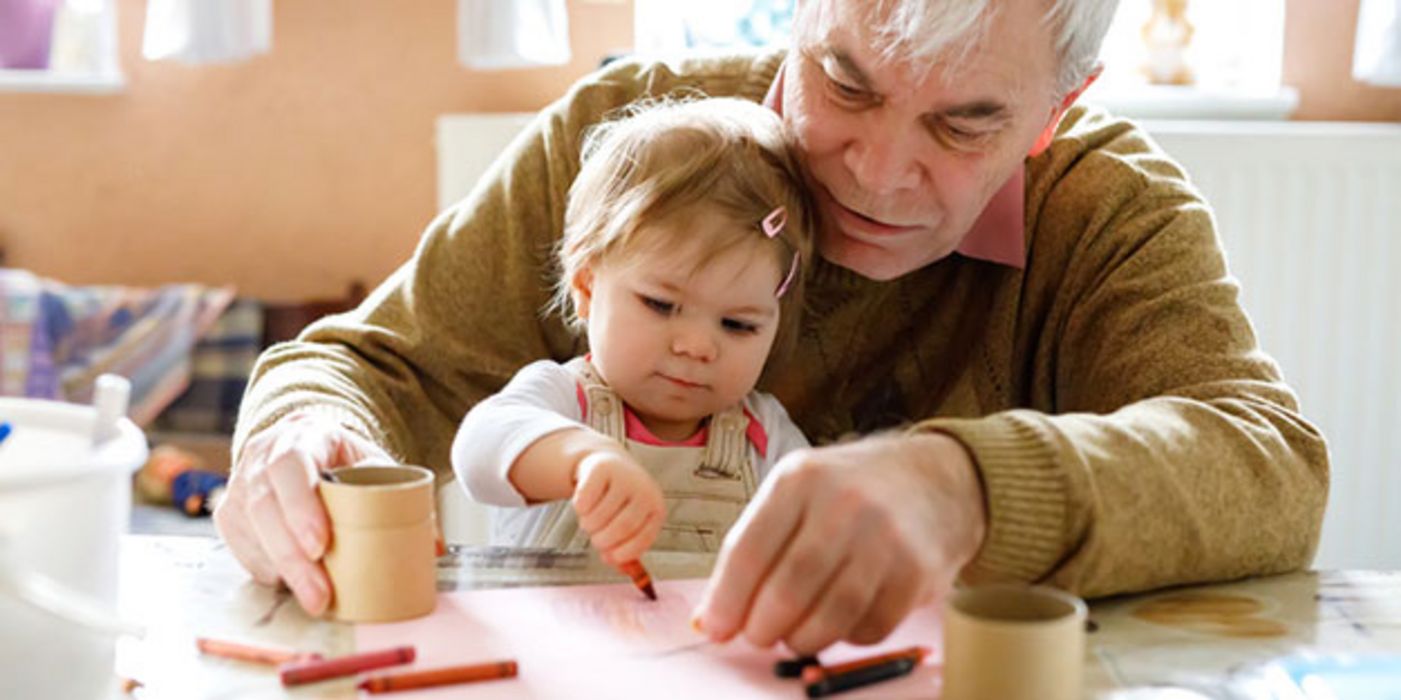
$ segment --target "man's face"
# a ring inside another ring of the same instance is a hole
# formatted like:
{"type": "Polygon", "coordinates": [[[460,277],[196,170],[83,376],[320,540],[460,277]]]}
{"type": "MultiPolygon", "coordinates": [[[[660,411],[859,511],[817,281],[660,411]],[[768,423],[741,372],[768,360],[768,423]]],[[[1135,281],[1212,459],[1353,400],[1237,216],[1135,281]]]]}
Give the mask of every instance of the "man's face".
{"type": "Polygon", "coordinates": [[[882,61],[871,40],[870,3],[859,0],[810,0],[802,5],[794,28],[793,49],[784,69],[783,114],[795,136],[823,218],[818,247],[824,258],[872,279],[884,280],[902,276],[954,252],[992,197],[1018,167],[1055,114],[1055,63],[1051,26],[1043,22],[1044,0],[1003,0],[994,4],[994,15],[984,39],[960,61],[950,64],[939,60],[928,71],[899,60],[882,61]]]}

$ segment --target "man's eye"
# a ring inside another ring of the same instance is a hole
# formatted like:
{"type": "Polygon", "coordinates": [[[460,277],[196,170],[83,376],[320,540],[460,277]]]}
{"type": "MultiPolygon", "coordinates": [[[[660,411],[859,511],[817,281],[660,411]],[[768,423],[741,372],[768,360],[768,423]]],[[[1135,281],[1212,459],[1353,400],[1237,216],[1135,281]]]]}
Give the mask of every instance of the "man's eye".
{"type": "Polygon", "coordinates": [[[728,331],[740,334],[752,334],[758,332],[758,326],[755,324],[735,319],[729,319],[727,318],[722,320],[722,326],[728,331]]]}
{"type": "Polygon", "coordinates": [[[996,129],[970,129],[957,126],[950,122],[945,121],[940,124],[938,129],[943,139],[952,145],[967,148],[973,148],[980,147],[986,144],[996,132],[996,129]]]}
{"type": "Polygon", "coordinates": [[[662,315],[670,315],[676,306],[673,303],[644,295],[637,295],[644,305],[655,312],[662,315]]]}
{"type": "Polygon", "coordinates": [[[830,89],[836,96],[845,101],[852,102],[856,102],[865,100],[869,98],[869,93],[862,88],[854,87],[834,78],[828,75],[826,81],[830,89]]]}

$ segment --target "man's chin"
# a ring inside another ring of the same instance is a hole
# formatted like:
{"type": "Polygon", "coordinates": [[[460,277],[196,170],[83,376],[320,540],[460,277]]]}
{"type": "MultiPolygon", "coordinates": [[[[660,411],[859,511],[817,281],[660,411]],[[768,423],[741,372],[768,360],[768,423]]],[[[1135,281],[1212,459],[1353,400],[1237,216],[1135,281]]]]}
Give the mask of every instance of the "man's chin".
{"type": "Polygon", "coordinates": [[[838,235],[832,240],[823,240],[819,250],[822,257],[829,262],[871,280],[883,282],[898,278],[921,267],[922,263],[916,264],[909,256],[901,256],[898,251],[893,251],[838,235]]]}

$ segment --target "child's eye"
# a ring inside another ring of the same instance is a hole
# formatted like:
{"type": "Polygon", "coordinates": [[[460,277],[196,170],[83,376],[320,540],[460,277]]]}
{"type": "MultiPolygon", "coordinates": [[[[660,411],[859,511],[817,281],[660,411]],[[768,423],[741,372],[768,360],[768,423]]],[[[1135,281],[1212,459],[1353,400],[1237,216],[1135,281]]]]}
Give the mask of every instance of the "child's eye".
{"type": "Polygon", "coordinates": [[[728,331],[739,334],[752,334],[758,332],[758,326],[755,324],[735,319],[722,319],[722,326],[728,331]]]}
{"type": "Polygon", "coordinates": [[[671,314],[676,307],[673,303],[648,296],[639,294],[638,297],[646,307],[661,315],[667,316],[671,314]]]}

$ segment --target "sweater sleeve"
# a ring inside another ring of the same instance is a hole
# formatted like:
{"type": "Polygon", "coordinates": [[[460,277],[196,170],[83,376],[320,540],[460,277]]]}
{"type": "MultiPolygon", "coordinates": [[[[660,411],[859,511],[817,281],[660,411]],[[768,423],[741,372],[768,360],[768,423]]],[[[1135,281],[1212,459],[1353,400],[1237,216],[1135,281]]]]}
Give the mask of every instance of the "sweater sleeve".
{"type": "Polygon", "coordinates": [[[510,469],[521,453],[533,443],[551,433],[572,428],[584,428],[577,392],[577,380],[569,370],[555,362],[546,360],[533,363],[522,369],[502,391],[477,404],[463,420],[451,449],[452,466],[460,482],[472,498],[480,502],[501,506],[524,507],[528,503],[509,481],[510,469]]]}
{"type": "Polygon", "coordinates": [[[1115,154],[1113,144],[1095,154],[1078,156],[1045,197],[1025,285],[1054,289],[1045,309],[1020,308],[1021,317],[1042,319],[1035,329],[1019,326],[1032,375],[1045,377],[1032,391],[1039,410],[1012,410],[974,419],[934,419],[918,427],[952,434],[973,453],[985,489],[990,525],[981,551],[965,574],[972,581],[1001,579],[1044,580],[1088,596],[1284,572],[1309,565],[1317,544],[1328,486],[1328,456],[1323,437],[1302,416],[1275,363],[1260,350],[1221,251],[1210,211],[1174,163],[1154,153],[1115,154]]]}

